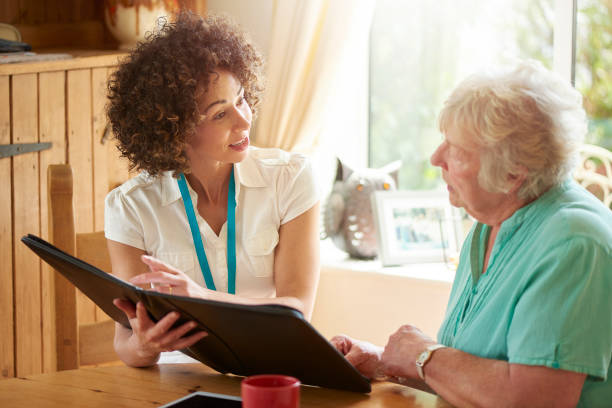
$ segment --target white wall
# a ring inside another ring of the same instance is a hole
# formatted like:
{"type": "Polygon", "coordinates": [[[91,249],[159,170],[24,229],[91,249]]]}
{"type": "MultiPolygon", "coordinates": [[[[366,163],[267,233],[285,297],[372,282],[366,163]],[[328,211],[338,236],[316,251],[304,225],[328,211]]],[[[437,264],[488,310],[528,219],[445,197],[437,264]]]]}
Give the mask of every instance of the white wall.
{"type": "Polygon", "coordinates": [[[379,271],[355,270],[343,267],[323,266],[311,323],[322,335],[328,339],[338,334],[345,334],[355,338],[365,340],[384,347],[389,337],[402,325],[409,324],[415,326],[434,339],[443,320],[451,288],[451,282],[447,281],[383,273],[379,271]]]}
{"type": "Polygon", "coordinates": [[[270,31],[274,0],[207,0],[207,8],[208,12],[229,14],[251,35],[253,41],[260,51],[267,57],[269,48],[270,35],[270,31]]]}

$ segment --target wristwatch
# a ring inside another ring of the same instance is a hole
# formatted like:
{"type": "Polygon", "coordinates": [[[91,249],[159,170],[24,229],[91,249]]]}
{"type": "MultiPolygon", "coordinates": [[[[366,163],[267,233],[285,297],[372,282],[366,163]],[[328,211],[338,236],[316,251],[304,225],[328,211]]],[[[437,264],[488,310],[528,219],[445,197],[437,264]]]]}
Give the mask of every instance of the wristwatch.
{"type": "Polygon", "coordinates": [[[423,370],[425,366],[431,358],[434,352],[435,351],[442,348],[446,348],[447,346],[440,344],[434,344],[427,347],[417,358],[415,363],[418,375],[423,380],[425,379],[423,370]]]}

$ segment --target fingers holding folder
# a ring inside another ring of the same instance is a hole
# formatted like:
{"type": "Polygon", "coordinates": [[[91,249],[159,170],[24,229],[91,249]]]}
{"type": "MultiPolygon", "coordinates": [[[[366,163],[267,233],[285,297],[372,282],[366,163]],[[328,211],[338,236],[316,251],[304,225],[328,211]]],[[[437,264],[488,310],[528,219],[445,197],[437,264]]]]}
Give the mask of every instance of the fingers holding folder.
{"type": "Polygon", "coordinates": [[[181,315],[176,312],[171,312],[166,315],[156,323],[151,320],[142,302],[139,302],[135,305],[130,301],[123,299],[113,299],[114,305],[125,313],[129,320],[132,329],[129,341],[133,343],[142,357],[149,357],[157,359],[159,353],[166,351],[180,350],[193,345],[208,334],[203,331],[198,331],[194,333],[189,333],[197,326],[197,322],[191,321],[187,322],[173,329],[173,327],[181,315]]]}

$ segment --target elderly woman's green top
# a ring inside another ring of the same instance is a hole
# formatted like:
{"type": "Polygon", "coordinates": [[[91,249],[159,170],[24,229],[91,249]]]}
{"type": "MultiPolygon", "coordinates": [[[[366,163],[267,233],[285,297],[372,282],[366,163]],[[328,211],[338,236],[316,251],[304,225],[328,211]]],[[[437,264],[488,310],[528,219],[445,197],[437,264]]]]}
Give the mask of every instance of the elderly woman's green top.
{"type": "Polygon", "coordinates": [[[487,237],[491,227],[477,223],[468,236],[463,247],[445,318],[438,334],[439,342],[478,356],[521,364],[545,366],[588,374],[578,406],[599,407],[612,406],[612,376],[610,370],[612,351],[612,211],[573,181],[569,180],[551,189],[536,200],[517,211],[502,224],[490,256],[486,273],[482,274],[487,237]]]}

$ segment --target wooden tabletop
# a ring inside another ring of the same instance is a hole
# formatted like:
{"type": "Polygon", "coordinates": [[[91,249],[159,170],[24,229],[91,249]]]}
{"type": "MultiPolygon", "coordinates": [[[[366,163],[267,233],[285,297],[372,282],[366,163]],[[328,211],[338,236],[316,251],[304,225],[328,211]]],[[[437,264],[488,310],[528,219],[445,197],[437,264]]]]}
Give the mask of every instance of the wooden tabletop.
{"type": "MultiPolygon", "coordinates": [[[[37,408],[56,407],[81,407],[120,408],[157,407],[196,391],[203,391],[233,395],[240,395],[240,377],[219,374],[202,364],[162,364],[151,368],[140,369],[123,366],[91,367],[5,380],[0,381],[0,407],[33,407],[37,408]]],[[[371,394],[363,394],[306,386],[302,386],[301,395],[301,407],[335,408],[350,407],[355,408],[432,407],[445,408],[451,405],[434,395],[404,386],[390,383],[374,383],[371,394]]]]}

